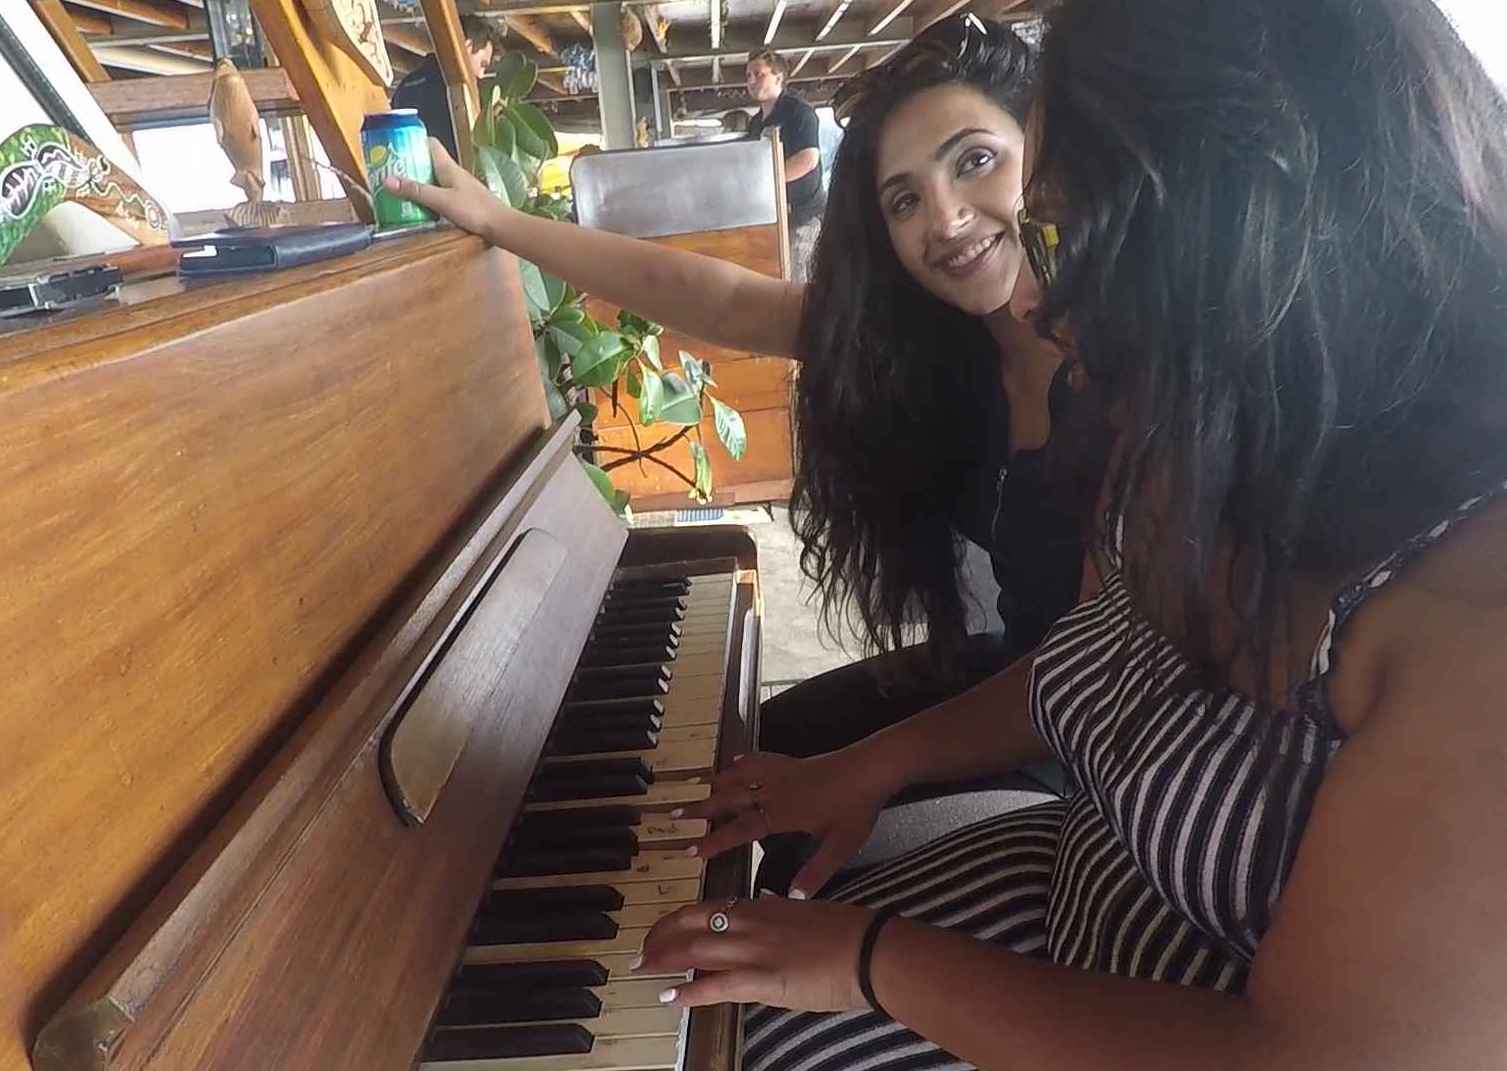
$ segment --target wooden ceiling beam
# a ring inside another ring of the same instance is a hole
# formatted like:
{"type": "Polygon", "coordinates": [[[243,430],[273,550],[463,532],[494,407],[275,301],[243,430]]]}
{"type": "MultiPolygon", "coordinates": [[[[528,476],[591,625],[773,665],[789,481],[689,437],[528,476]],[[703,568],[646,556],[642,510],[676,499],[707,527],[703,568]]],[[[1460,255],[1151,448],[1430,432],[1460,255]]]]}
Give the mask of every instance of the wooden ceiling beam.
{"type": "MultiPolygon", "coordinates": [[[[148,47],[117,47],[99,46],[94,49],[95,56],[102,65],[115,69],[168,77],[192,75],[210,71],[209,61],[175,55],[168,55],[148,47]]],[[[102,85],[122,84],[114,81],[102,85]]]]}
{"type": "MultiPolygon", "coordinates": [[[[90,91],[112,124],[121,129],[129,129],[148,121],[163,119],[186,121],[206,118],[213,74],[207,73],[119,80],[89,86],[90,91]]],[[[245,70],[242,75],[260,113],[264,115],[297,113],[301,108],[297,93],[283,68],[245,70]]]]}
{"type": "Polygon", "coordinates": [[[764,36],[764,42],[766,46],[772,43],[777,33],[787,6],[787,0],[775,0],[764,36]]]}
{"type": "MultiPolygon", "coordinates": [[[[769,47],[793,62],[808,50],[814,50],[818,56],[846,50],[856,45],[864,48],[883,47],[909,41],[912,35],[910,19],[902,17],[892,22],[883,35],[871,38],[857,25],[847,26],[820,43],[812,41],[810,27],[784,26],[769,47]]],[[[736,27],[725,36],[722,49],[716,52],[690,49],[674,51],[663,57],[652,58],[651,62],[662,64],[674,60],[684,63],[708,63],[715,55],[732,63],[741,63],[748,53],[765,47],[760,33],[750,27],[736,27]]]]}
{"type": "Polygon", "coordinates": [[[796,63],[792,65],[787,80],[794,79],[810,61],[816,50],[807,48],[796,63]]]}
{"type": "Polygon", "coordinates": [[[844,66],[858,54],[862,50],[862,45],[854,45],[830,63],[828,70],[829,74],[834,73],[844,66]]]}
{"type": "Polygon", "coordinates": [[[590,36],[592,32],[590,17],[584,10],[577,9],[573,9],[567,13],[575,21],[578,26],[590,36]]]}
{"type": "Polygon", "coordinates": [[[871,36],[879,34],[910,7],[912,0],[884,0],[884,5],[876,16],[867,26],[865,32],[871,36]]]}
{"type": "Polygon", "coordinates": [[[76,5],[113,16],[118,16],[153,25],[187,30],[190,25],[188,12],[179,4],[162,0],[74,0],[76,5]]]}
{"type": "Polygon", "coordinates": [[[642,8],[641,13],[642,18],[659,53],[664,55],[669,52],[668,34],[670,26],[669,21],[661,12],[658,4],[651,4],[642,8]]]}
{"type": "Polygon", "coordinates": [[[969,7],[971,0],[919,0],[909,11],[917,34],[937,22],[969,7]]]}
{"type": "Polygon", "coordinates": [[[32,0],[32,6],[39,19],[45,26],[82,80],[87,84],[108,81],[109,76],[84,40],[74,20],[64,8],[60,0],[32,0]]]}
{"type": "Polygon", "coordinates": [[[503,19],[505,25],[532,46],[542,55],[558,56],[558,51],[561,46],[556,42],[548,30],[536,16],[510,16],[503,19]]]}
{"type": "Polygon", "coordinates": [[[114,24],[109,17],[87,9],[78,8],[68,4],[63,4],[64,9],[80,33],[109,35],[115,32],[114,24]]]}
{"type": "Polygon", "coordinates": [[[822,41],[833,32],[839,21],[851,5],[854,0],[834,0],[815,35],[815,41],[822,41]]]}
{"type": "Polygon", "coordinates": [[[426,56],[433,51],[432,43],[426,29],[422,25],[417,27],[399,26],[383,28],[383,38],[388,44],[397,46],[416,56],[426,56]]]}
{"type": "Polygon", "coordinates": [[[682,77],[679,67],[674,62],[666,62],[665,69],[675,86],[678,87],[682,85],[682,77]]]}

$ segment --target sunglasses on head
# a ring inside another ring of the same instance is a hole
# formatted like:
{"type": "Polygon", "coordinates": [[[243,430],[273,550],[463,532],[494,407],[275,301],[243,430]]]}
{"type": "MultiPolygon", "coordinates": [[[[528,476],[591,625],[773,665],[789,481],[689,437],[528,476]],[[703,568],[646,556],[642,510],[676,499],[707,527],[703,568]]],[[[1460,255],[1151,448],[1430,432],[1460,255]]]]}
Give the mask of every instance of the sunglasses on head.
{"type": "Polygon", "coordinates": [[[835,120],[840,127],[845,127],[864,98],[884,80],[904,79],[928,70],[955,72],[972,51],[988,42],[995,31],[974,13],[962,13],[941,20],[922,32],[882,63],[847,80],[834,93],[831,103],[835,120]]]}

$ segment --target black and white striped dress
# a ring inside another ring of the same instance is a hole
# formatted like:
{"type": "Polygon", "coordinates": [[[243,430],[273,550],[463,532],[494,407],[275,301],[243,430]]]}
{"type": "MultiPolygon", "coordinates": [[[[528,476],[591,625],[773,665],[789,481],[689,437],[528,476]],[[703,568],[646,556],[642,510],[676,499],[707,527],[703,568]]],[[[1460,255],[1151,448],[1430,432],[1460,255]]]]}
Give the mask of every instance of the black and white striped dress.
{"type": "MultiPolygon", "coordinates": [[[[1344,738],[1326,705],[1325,687],[1346,622],[1365,600],[1462,519],[1502,493],[1475,499],[1383,561],[1337,597],[1315,654],[1312,674],[1288,709],[1271,709],[1237,693],[1194,688],[1185,658],[1136,616],[1119,573],[1110,571],[1100,592],[1061,620],[1039,650],[1029,685],[1033,723],[1082,787],[1073,799],[1036,806],[977,823],[841,883],[823,894],[833,899],[876,907],[894,905],[907,916],[1065,965],[1230,992],[1239,991],[1286,882],[1320,782],[1344,738]]],[[[908,1071],[969,1066],[892,1020],[873,1011],[815,1015],[753,1005],[745,1012],[746,1071],[908,1071]]]]}

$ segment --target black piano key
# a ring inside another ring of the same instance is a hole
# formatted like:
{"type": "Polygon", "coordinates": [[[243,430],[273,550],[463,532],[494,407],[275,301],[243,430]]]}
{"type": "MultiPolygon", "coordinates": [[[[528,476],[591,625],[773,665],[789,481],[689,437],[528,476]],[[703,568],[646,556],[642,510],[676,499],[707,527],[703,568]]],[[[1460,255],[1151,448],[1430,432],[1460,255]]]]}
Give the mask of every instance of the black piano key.
{"type": "Polygon", "coordinates": [[[562,774],[551,774],[551,776],[536,780],[529,788],[528,799],[532,801],[550,801],[581,800],[647,794],[649,782],[636,775],[611,774],[598,776],[573,777],[562,774]]]}
{"type": "MultiPolygon", "coordinates": [[[[472,964],[463,966],[456,977],[455,985],[456,989],[493,990],[508,988],[560,989],[572,987],[598,987],[608,984],[609,971],[603,964],[587,959],[574,959],[508,964],[472,964]]],[[[564,892],[564,889],[545,892],[564,892]]]]}
{"type": "Polygon", "coordinates": [[[640,825],[639,808],[624,804],[614,805],[603,805],[562,812],[546,812],[525,815],[518,828],[534,831],[548,829],[567,830],[594,828],[620,828],[640,825]]]}
{"type": "Polygon", "coordinates": [[[631,624],[621,625],[599,624],[593,628],[588,638],[588,646],[599,645],[629,645],[637,641],[644,643],[662,641],[672,646],[678,646],[684,630],[680,623],[674,622],[667,625],[659,624],[645,625],[631,624]]]}
{"type": "Polygon", "coordinates": [[[677,651],[665,645],[653,645],[640,647],[615,647],[584,650],[578,662],[578,668],[615,667],[638,664],[648,664],[663,665],[674,661],[677,651]]]}
{"type": "Polygon", "coordinates": [[[425,1047],[423,1059],[432,1061],[515,1058],[590,1053],[594,1039],[590,1032],[578,1024],[563,1024],[466,1027],[436,1031],[425,1047]]]}
{"type": "Polygon", "coordinates": [[[614,730],[605,732],[562,732],[553,737],[547,746],[547,754],[564,757],[575,755],[636,751],[652,749],[657,745],[657,734],[648,730],[614,730]]]}
{"type": "MultiPolygon", "coordinates": [[[[510,851],[503,854],[495,871],[497,877],[527,877],[587,873],[622,870],[632,865],[633,853],[614,848],[567,848],[530,851],[510,851]]],[[[586,797],[562,797],[567,798],[590,798],[586,797]]]]}
{"type": "Polygon", "coordinates": [[[665,674],[634,673],[636,674],[616,675],[602,679],[581,681],[571,684],[567,692],[567,699],[572,702],[605,699],[660,696],[668,693],[670,684],[665,674]]]}
{"type": "Polygon", "coordinates": [[[560,717],[556,732],[561,734],[586,735],[593,733],[603,733],[637,731],[657,732],[662,728],[663,717],[651,710],[629,711],[587,708],[582,710],[575,710],[560,717]]]}
{"type": "Polygon", "coordinates": [[[605,599],[599,612],[601,616],[606,616],[622,610],[646,611],[655,610],[668,610],[674,612],[684,611],[687,605],[687,597],[681,594],[671,593],[656,595],[646,595],[627,597],[613,597],[609,594],[605,599]]]}
{"type": "Polygon", "coordinates": [[[654,777],[652,770],[641,757],[611,759],[589,760],[556,766],[546,767],[544,774],[551,775],[557,772],[566,772],[574,776],[592,776],[625,775],[639,777],[652,784],[654,777]]]}
{"type": "MultiPolygon", "coordinates": [[[[621,910],[623,906],[623,895],[610,885],[590,885],[586,886],[565,886],[543,889],[511,890],[491,890],[483,900],[480,913],[494,917],[522,918],[568,911],[593,911],[608,912],[621,910]]],[[[562,984],[594,985],[602,983],[587,982],[561,983],[562,984]]],[[[483,966],[500,966],[496,965],[476,965],[477,969],[483,966]]],[[[468,965],[463,972],[474,969],[468,965]]]]}
{"type": "Polygon", "coordinates": [[[608,666],[579,666],[572,676],[572,682],[577,684],[635,677],[662,678],[669,681],[673,676],[673,662],[661,662],[625,663],[608,666]]]}
{"type": "Polygon", "coordinates": [[[515,829],[509,839],[507,851],[537,851],[541,849],[592,848],[608,849],[626,853],[630,856],[637,854],[639,849],[638,839],[632,827],[586,826],[531,826],[525,822],[515,829]]]}
{"type": "Polygon", "coordinates": [[[541,989],[509,986],[491,990],[456,989],[447,994],[436,1018],[438,1026],[461,1026],[477,1024],[500,1024],[557,1020],[597,1018],[601,1012],[601,1000],[587,988],[541,989]]]}
{"type": "Polygon", "coordinates": [[[472,943],[478,945],[498,945],[580,940],[609,940],[617,936],[618,924],[607,915],[596,911],[574,911],[539,916],[513,917],[484,914],[478,916],[472,927],[472,943]]]}
{"type": "Polygon", "coordinates": [[[672,592],[680,594],[688,594],[692,585],[690,579],[683,577],[650,578],[627,580],[619,580],[612,583],[604,597],[609,599],[648,594],[652,595],[672,592]]]}
{"type": "Polygon", "coordinates": [[[683,610],[674,606],[667,606],[639,608],[629,605],[618,607],[610,607],[601,611],[593,623],[593,627],[636,624],[641,625],[661,625],[666,626],[683,620],[685,614],[683,610]]]}
{"type": "Polygon", "coordinates": [[[559,717],[572,720],[608,715],[612,713],[639,713],[648,712],[662,717],[664,713],[664,704],[661,698],[649,696],[611,699],[568,701],[562,704],[559,717]]]}

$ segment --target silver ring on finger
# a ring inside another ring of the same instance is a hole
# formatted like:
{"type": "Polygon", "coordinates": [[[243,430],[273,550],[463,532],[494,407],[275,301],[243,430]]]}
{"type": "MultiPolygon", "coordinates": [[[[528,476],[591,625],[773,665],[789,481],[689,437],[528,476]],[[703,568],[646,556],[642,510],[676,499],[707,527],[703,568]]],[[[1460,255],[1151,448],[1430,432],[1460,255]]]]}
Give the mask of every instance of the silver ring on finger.
{"type": "Polygon", "coordinates": [[[730,897],[724,907],[711,915],[708,920],[708,929],[715,934],[725,933],[730,929],[731,921],[731,912],[738,902],[738,897],[730,897]]]}

